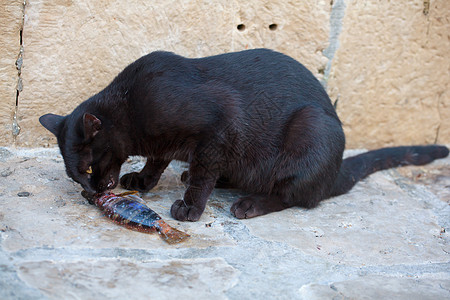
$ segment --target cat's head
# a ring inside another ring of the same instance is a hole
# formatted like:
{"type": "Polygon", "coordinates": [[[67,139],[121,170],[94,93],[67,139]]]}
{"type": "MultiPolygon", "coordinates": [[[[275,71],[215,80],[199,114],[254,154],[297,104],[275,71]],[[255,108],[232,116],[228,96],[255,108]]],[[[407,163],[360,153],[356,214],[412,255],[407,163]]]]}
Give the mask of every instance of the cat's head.
{"type": "Polygon", "coordinates": [[[48,114],[44,115],[39,118],[40,123],[57,137],[59,148],[64,159],[67,175],[80,184],[89,193],[102,192],[117,186],[120,171],[120,167],[126,158],[120,157],[113,139],[111,130],[102,122],[102,118],[87,112],[78,112],[75,110],[72,114],[65,116],[61,116],[53,114],[48,114]]]}

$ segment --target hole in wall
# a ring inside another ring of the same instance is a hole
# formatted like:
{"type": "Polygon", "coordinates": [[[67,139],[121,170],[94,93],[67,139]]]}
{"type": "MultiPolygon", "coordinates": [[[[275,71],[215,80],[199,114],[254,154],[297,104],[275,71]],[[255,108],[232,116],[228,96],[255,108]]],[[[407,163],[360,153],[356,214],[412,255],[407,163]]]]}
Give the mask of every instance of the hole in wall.
{"type": "Polygon", "coordinates": [[[272,31],[276,30],[278,26],[278,25],[274,23],[269,25],[269,29],[272,31]]]}
{"type": "Polygon", "coordinates": [[[244,24],[239,24],[238,26],[237,24],[237,29],[240,31],[244,31],[246,27],[244,24]]]}

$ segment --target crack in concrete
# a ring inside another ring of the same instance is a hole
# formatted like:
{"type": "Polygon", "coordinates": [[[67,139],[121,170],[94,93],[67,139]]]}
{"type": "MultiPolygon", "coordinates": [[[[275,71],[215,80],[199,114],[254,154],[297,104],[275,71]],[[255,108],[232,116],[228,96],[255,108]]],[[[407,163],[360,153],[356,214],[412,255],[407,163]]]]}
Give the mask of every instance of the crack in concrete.
{"type": "Polygon", "coordinates": [[[19,37],[20,45],[18,57],[15,63],[16,68],[18,72],[18,76],[16,90],[16,97],[15,106],[12,123],[12,134],[14,139],[14,143],[16,143],[16,139],[19,134],[21,130],[20,126],[18,122],[18,118],[19,96],[23,89],[23,83],[21,75],[23,63],[24,46],[23,45],[23,30],[24,26],[25,14],[26,0],[23,1],[22,8],[22,18],[20,26],[19,37]]]}

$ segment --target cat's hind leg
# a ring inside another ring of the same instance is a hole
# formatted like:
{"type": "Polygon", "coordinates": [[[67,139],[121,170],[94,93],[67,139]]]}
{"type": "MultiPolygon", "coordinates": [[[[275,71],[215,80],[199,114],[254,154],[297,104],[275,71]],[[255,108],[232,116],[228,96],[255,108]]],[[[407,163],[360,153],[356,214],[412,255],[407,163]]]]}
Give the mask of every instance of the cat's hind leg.
{"type": "Polygon", "coordinates": [[[233,215],[237,218],[242,219],[252,218],[258,216],[268,214],[268,213],[280,211],[290,207],[280,196],[270,195],[264,195],[254,194],[240,198],[234,202],[230,210],[233,215]]]}
{"type": "Polygon", "coordinates": [[[283,141],[278,152],[271,158],[267,158],[265,168],[261,168],[261,181],[255,184],[260,191],[249,196],[238,199],[231,207],[231,213],[238,218],[250,218],[278,211],[295,206],[310,208],[314,207],[322,200],[329,196],[340,166],[344,144],[344,136],[338,120],[330,113],[318,107],[308,106],[293,113],[284,130],[283,141]]]}
{"type": "Polygon", "coordinates": [[[126,174],[121,177],[120,182],[121,186],[129,190],[137,190],[143,192],[147,192],[153,188],[158,182],[162,174],[169,163],[168,161],[156,161],[148,158],[145,166],[139,173],[135,172],[130,173],[126,174]]]}

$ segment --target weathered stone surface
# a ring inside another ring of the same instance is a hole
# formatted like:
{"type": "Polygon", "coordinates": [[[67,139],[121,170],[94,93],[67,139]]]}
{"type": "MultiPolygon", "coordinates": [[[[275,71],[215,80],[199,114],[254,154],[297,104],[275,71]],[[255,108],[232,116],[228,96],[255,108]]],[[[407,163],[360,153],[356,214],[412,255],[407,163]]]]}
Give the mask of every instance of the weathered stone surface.
{"type": "Polygon", "coordinates": [[[199,57],[257,47],[269,47],[289,54],[302,61],[315,73],[325,65],[326,60],[321,52],[326,46],[328,39],[328,18],[329,4],[325,1],[305,1],[301,6],[290,3],[263,1],[252,2],[232,1],[185,1],[181,3],[177,1],[70,1],[55,1],[31,1],[27,4],[24,36],[26,57],[23,71],[24,89],[21,99],[20,113],[22,132],[18,139],[18,145],[25,146],[54,144],[56,139],[39,125],[37,118],[47,112],[66,114],[81,102],[102,89],[127,65],[143,55],[155,50],[166,50],[190,57],[199,57]],[[247,27],[244,31],[238,31],[237,26],[242,23],[247,27]],[[269,30],[270,24],[277,24],[277,30],[269,30]]]}
{"type": "Polygon", "coordinates": [[[414,299],[427,300],[444,299],[449,296],[450,284],[450,277],[446,273],[445,280],[406,278],[397,278],[381,276],[368,276],[346,281],[333,283],[329,285],[313,284],[303,286],[300,290],[300,298],[306,300],[335,299],[387,299],[410,300],[414,299]]]}
{"type": "Polygon", "coordinates": [[[236,285],[239,272],[220,258],[210,259],[168,260],[148,260],[143,262],[126,259],[92,259],[80,261],[67,261],[59,262],[49,261],[27,262],[19,266],[19,276],[29,285],[37,288],[50,299],[59,299],[63,296],[80,299],[173,299],[175,295],[195,295],[195,299],[226,299],[224,292],[236,285]]]}
{"type": "Polygon", "coordinates": [[[436,163],[432,166],[424,167],[406,167],[395,170],[404,176],[407,177],[415,183],[425,185],[431,190],[442,200],[450,204],[450,168],[448,165],[436,163]]]}
{"type": "MultiPolygon", "coordinates": [[[[175,245],[168,245],[155,234],[144,234],[127,230],[113,223],[80,196],[80,187],[67,178],[57,148],[24,150],[0,148],[0,299],[68,299],[131,298],[179,298],[184,297],[200,299],[332,299],[336,297],[379,299],[414,299],[415,294],[424,299],[449,299],[450,269],[449,254],[450,208],[441,194],[434,195],[443,180],[430,180],[423,186],[393,170],[377,173],[360,183],[348,194],[325,201],[316,209],[306,210],[295,208],[249,220],[237,220],[229,212],[232,202],[243,194],[230,190],[215,190],[207,204],[207,209],[199,222],[176,222],[169,216],[169,209],[174,200],[182,197],[184,188],[179,179],[184,164],[171,164],[156,188],[142,196],[148,205],[172,225],[189,233],[191,237],[189,241],[175,245]]],[[[437,178],[448,176],[450,157],[423,167],[411,167],[408,172],[429,172],[437,178]]],[[[132,158],[124,167],[122,172],[139,170],[143,165],[143,159],[132,158]]],[[[357,151],[346,152],[353,156],[357,151]]]]}
{"type": "MultiPolygon", "coordinates": [[[[175,247],[164,243],[157,234],[146,235],[119,227],[107,218],[103,216],[102,212],[91,205],[80,195],[81,187],[66,176],[62,159],[43,159],[38,157],[26,158],[14,160],[16,166],[12,168],[0,162],[0,171],[8,175],[1,181],[18,181],[19,185],[5,185],[0,188],[0,194],[2,198],[2,205],[9,208],[2,221],[9,225],[4,235],[3,246],[5,250],[12,251],[36,247],[44,247],[50,245],[54,247],[66,247],[71,246],[93,248],[118,247],[140,249],[165,248],[169,249],[175,247]],[[21,197],[19,193],[29,193],[29,197],[21,197]],[[42,167],[40,163],[45,163],[47,167],[42,167]],[[22,220],[34,220],[26,223],[22,220]],[[43,232],[43,228],[52,228],[43,232]]],[[[172,168],[168,168],[163,175],[159,184],[151,193],[146,194],[143,198],[148,201],[148,205],[156,211],[173,226],[189,233],[194,231],[197,233],[185,243],[196,247],[223,246],[235,245],[233,241],[223,230],[223,226],[214,223],[216,217],[214,212],[210,209],[202,216],[200,222],[194,223],[189,222],[185,223],[174,222],[170,216],[170,207],[172,202],[183,197],[184,187],[174,172],[172,168]],[[204,226],[211,223],[215,226],[204,226]]],[[[124,167],[123,172],[142,167],[143,163],[139,162],[124,167]]],[[[43,151],[42,156],[49,152],[43,151]]],[[[54,151],[55,157],[58,151],[54,151]]]]}
{"type": "Polygon", "coordinates": [[[329,1],[305,1],[300,2],[266,1],[237,1],[233,18],[232,23],[245,26],[245,30],[232,30],[232,37],[231,46],[227,51],[235,51],[244,49],[259,48],[263,47],[273,49],[287,54],[303,63],[316,77],[321,78],[324,69],[327,62],[326,58],[322,52],[328,46],[329,26],[329,20],[331,7],[329,1]]]}
{"type": "Polygon", "coordinates": [[[449,92],[450,80],[450,58],[447,52],[450,48],[449,31],[450,2],[446,0],[426,1],[345,1],[347,6],[343,22],[343,29],[339,39],[340,44],[332,64],[331,75],[328,82],[328,91],[333,100],[339,98],[338,113],[342,119],[347,137],[347,147],[352,148],[364,147],[371,148],[387,145],[433,143],[448,143],[450,139],[450,96],[449,92]],[[424,12],[424,2],[431,2],[427,16],[424,12]]]}
{"type": "Polygon", "coordinates": [[[249,229],[251,233],[264,239],[287,243],[313,256],[318,256],[327,261],[337,264],[344,263],[348,265],[361,266],[421,263],[447,261],[449,247],[441,232],[442,228],[438,221],[430,210],[426,209],[433,202],[432,206],[438,206],[450,216],[450,210],[447,204],[436,199],[434,195],[420,188],[414,189],[414,195],[405,192],[403,188],[392,182],[392,177],[386,172],[371,175],[368,179],[358,185],[348,194],[334,198],[324,202],[318,207],[312,210],[291,209],[285,212],[271,214],[263,218],[257,218],[243,221],[249,229]],[[386,218],[386,213],[393,217],[386,218]],[[268,223],[272,226],[263,226],[268,223]],[[290,217],[285,216],[290,213],[290,217]]]}
{"type": "Polygon", "coordinates": [[[18,81],[18,72],[16,66],[16,61],[18,57],[20,49],[20,32],[22,24],[23,8],[23,0],[0,0],[0,26],[1,30],[0,35],[0,145],[7,146],[11,146],[13,142],[12,129],[13,115],[14,115],[16,99],[16,92],[18,81]]]}

